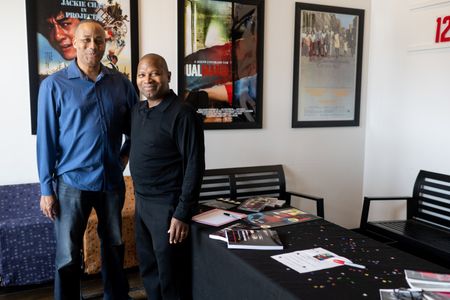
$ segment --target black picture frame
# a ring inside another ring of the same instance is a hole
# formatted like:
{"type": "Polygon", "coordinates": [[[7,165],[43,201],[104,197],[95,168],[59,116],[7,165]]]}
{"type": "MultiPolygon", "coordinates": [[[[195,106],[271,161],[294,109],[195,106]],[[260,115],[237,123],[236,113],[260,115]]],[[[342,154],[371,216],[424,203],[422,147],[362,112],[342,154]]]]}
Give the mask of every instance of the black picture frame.
{"type": "Polygon", "coordinates": [[[178,92],[197,109],[197,113],[203,118],[204,129],[241,129],[262,128],[263,94],[264,10],[264,0],[179,0],[178,7],[178,92]]]}
{"type": "Polygon", "coordinates": [[[68,44],[77,22],[82,19],[94,18],[104,24],[107,37],[107,47],[102,62],[105,66],[117,69],[129,77],[136,88],[135,77],[139,57],[138,30],[138,0],[89,0],[70,2],[63,0],[49,0],[45,1],[39,0],[26,0],[26,6],[29,76],[31,124],[31,133],[36,135],[37,123],[37,108],[39,85],[44,78],[58,70],[68,65],[73,58],[73,50],[68,44]],[[78,6],[68,5],[70,3],[78,6]]]}
{"type": "Polygon", "coordinates": [[[324,127],[359,126],[361,86],[364,22],[364,10],[358,9],[302,3],[295,3],[295,31],[293,89],[292,128],[307,127],[324,127]]]}

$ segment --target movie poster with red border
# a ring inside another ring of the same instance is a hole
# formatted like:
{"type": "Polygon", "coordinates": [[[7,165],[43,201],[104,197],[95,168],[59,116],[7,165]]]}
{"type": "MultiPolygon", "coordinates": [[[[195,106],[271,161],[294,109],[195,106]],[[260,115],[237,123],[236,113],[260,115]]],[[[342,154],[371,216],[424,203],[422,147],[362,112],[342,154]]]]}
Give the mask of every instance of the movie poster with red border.
{"type": "Polygon", "coordinates": [[[239,1],[204,0],[182,0],[179,7],[179,94],[196,108],[197,113],[202,117],[205,129],[225,129],[262,128],[263,40],[264,1],[259,0],[239,1]]]}

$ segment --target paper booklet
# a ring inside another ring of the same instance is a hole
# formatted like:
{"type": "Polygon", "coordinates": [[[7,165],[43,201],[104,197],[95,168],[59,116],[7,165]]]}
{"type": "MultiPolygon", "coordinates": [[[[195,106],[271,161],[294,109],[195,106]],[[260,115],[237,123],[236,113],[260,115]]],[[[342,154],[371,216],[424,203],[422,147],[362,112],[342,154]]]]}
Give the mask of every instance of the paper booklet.
{"type": "Polygon", "coordinates": [[[450,292],[445,292],[431,291],[425,290],[423,293],[423,298],[427,300],[449,300],[450,298],[450,292]]]}
{"type": "Polygon", "coordinates": [[[249,198],[243,201],[237,209],[252,212],[259,212],[265,208],[266,207],[279,207],[283,205],[284,205],[285,201],[283,200],[279,200],[278,198],[257,196],[259,197],[255,197],[249,198]]]}
{"type": "Polygon", "coordinates": [[[262,228],[271,228],[281,226],[289,225],[319,219],[317,216],[307,213],[295,208],[288,208],[284,209],[281,209],[263,212],[250,214],[247,217],[246,221],[252,225],[258,226],[262,228]]]}
{"type": "Polygon", "coordinates": [[[379,289],[380,295],[380,299],[383,300],[414,299],[433,300],[450,300],[450,292],[444,292],[428,291],[420,289],[412,288],[408,289],[404,288],[397,289],[379,289]]]}
{"type": "Polygon", "coordinates": [[[209,234],[209,238],[222,241],[225,242],[227,242],[226,233],[224,232],[228,229],[257,229],[260,227],[251,226],[241,223],[235,223],[213,233],[209,234]]]}
{"type": "Polygon", "coordinates": [[[205,205],[211,207],[223,209],[229,209],[237,206],[237,204],[232,203],[224,201],[218,200],[211,200],[201,201],[200,203],[201,205],[205,205]]]}
{"type": "Polygon", "coordinates": [[[272,256],[270,257],[274,259],[286,266],[300,273],[304,273],[346,265],[346,266],[351,267],[364,269],[365,266],[353,263],[352,261],[345,257],[339,256],[332,252],[325,249],[319,247],[311,249],[298,251],[287,253],[272,256]]]}
{"type": "Polygon", "coordinates": [[[423,293],[421,289],[411,289],[401,288],[399,289],[380,289],[379,291],[381,300],[385,300],[414,299],[423,299],[422,297],[423,293]]]}
{"type": "Polygon", "coordinates": [[[409,270],[405,270],[405,276],[408,283],[412,288],[419,288],[424,290],[433,291],[446,292],[450,292],[450,274],[444,274],[428,272],[409,270]]]}
{"type": "Polygon", "coordinates": [[[242,249],[265,250],[282,250],[283,246],[276,231],[268,229],[258,229],[254,230],[250,229],[228,229],[224,232],[226,233],[227,243],[229,249],[242,249]]]}
{"type": "Polygon", "coordinates": [[[219,226],[230,223],[237,220],[242,219],[248,216],[245,214],[229,211],[221,209],[216,208],[199,214],[195,216],[191,219],[196,222],[212,226],[219,226]]]}

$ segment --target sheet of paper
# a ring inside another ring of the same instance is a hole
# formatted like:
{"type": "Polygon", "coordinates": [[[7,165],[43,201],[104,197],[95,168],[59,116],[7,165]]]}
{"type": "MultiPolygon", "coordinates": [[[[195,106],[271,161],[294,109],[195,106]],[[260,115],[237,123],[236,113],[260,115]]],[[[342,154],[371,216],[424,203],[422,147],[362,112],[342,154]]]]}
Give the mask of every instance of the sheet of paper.
{"type": "Polygon", "coordinates": [[[341,258],[337,255],[325,249],[321,248],[314,248],[312,249],[298,251],[282,254],[271,256],[274,259],[288,267],[300,273],[305,273],[325,269],[342,266],[342,263],[335,262],[334,259],[341,258]]]}
{"type": "Polygon", "coordinates": [[[197,215],[192,218],[193,221],[204,224],[212,226],[220,226],[246,217],[247,215],[245,214],[219,209],[216,208],[197,215]]]}

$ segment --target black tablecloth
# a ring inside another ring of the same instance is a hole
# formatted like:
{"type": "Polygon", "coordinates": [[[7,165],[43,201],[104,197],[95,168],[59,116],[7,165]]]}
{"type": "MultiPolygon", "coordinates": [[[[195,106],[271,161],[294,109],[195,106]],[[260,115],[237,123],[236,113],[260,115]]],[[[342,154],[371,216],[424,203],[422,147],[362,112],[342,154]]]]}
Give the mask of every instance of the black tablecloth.
{"type": "Polygon", "coordinates": [[[388,289],[408,287],[404,274],[405,269],[450,273],[448,269],[431,263],[321,219],[298,224],[275,228],[286,248],[280,251],[246,250],[228,250],[225,242],[209,239],[208,234],[219,229],[193,223],[192,230],[193,258],[193,289],[194,299],[284,299],[380,299],[379,289],[388,289]],[[367,269],[360,269],[344,266],[301,274],[274,260],[270,256],[277,254],[309,249],[321,247],[350,259],[355,263],[365,265],[367,269]]]}

